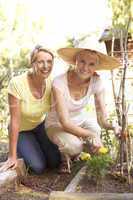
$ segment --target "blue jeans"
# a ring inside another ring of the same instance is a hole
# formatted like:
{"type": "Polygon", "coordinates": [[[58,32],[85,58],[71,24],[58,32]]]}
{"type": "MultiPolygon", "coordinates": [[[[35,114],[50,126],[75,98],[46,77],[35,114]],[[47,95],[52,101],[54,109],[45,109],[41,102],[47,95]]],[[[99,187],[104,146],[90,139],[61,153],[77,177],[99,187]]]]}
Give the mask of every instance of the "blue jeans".
{"type": "Polygon", "coordinates": [[[45,131],[44,122],[43,122],[35,128],[29,131],[23,131],[19,133],[17,149],[18,157],[19,157],[23,158],[27,166],[31,168],[36,174],[40,174],[43,173],[46,168],[46,167],[51,168],[57,168],[60,164],[61,160],[61,156],[59,151],[57,145],[54,144],[49,140],[45,131]]]}

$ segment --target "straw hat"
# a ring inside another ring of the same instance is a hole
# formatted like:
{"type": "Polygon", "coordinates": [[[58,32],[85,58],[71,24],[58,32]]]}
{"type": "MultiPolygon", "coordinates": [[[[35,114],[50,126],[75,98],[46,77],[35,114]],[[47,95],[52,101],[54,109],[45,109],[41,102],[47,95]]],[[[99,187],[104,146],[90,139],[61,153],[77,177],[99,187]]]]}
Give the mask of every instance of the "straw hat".
{"type": "Polygon", "coordinates": [[[111,70],[119,67],[120,66],[120,62],[115,58],[110,56],[108,56],[96,50],[85,48],[60,48],[57,52],[60,57],[65,61],[70,64],[75,65],[75,63],[76,59],[75,59],[77,54],[82,51],[85,50],[89,50],[91,52],[95,52],[99,58],[99,63],[96,67],[96,70],[111,70]]]}

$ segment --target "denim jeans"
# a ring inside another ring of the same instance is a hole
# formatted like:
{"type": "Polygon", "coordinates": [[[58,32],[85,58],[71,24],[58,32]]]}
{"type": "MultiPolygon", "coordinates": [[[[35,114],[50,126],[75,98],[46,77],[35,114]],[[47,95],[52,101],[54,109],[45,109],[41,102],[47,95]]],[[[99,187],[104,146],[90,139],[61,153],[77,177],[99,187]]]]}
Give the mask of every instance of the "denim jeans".
{"type": "Polygon", "coordinates": [[[17,147],[17,151],[18,157],[19,157],[23,158],[27,166],[31,168],[36,174],[40,174],[43,173],[46,168],[56,168],[60,165],[61,159],[60,153],[58,149],[58,146],[52,143],[47,136],[45,129],[44,122],[43,122],[35,128],[31,130],[27,131],[21,131],[19,134],[17,147]]]}

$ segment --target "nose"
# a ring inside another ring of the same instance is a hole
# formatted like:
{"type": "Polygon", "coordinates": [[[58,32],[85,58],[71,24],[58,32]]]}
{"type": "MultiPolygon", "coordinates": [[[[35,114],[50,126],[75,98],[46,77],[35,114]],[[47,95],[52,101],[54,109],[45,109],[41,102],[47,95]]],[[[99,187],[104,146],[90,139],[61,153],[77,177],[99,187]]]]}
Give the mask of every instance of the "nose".
{"type": "Polygon", "coordinates": [[[91,70],[91,66],[87,64],[86,63],[83,67],[84,70],[86,71],[90,71],[91,70]]]}
{"type": "Polygon", "coordinates": [[[47,69],[48,68],[48,64],[47,61],[44,61],[42,66],[43,66],[44,69],[47,69]]]}

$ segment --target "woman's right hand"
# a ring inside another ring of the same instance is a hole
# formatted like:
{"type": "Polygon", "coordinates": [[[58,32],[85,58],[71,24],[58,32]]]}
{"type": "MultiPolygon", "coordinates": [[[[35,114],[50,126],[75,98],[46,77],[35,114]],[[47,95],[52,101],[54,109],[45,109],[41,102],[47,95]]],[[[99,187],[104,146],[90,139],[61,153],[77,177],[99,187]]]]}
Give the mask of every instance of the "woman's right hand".
{"type": "Polygon", "coordinates": [[[3,172],[8,170],[9,169],[13,169],[17,168],[18,165],[17,158],[9,157],[7,161],[5,162],[4,163],[0,168],[0,172],[3,172]]]}

